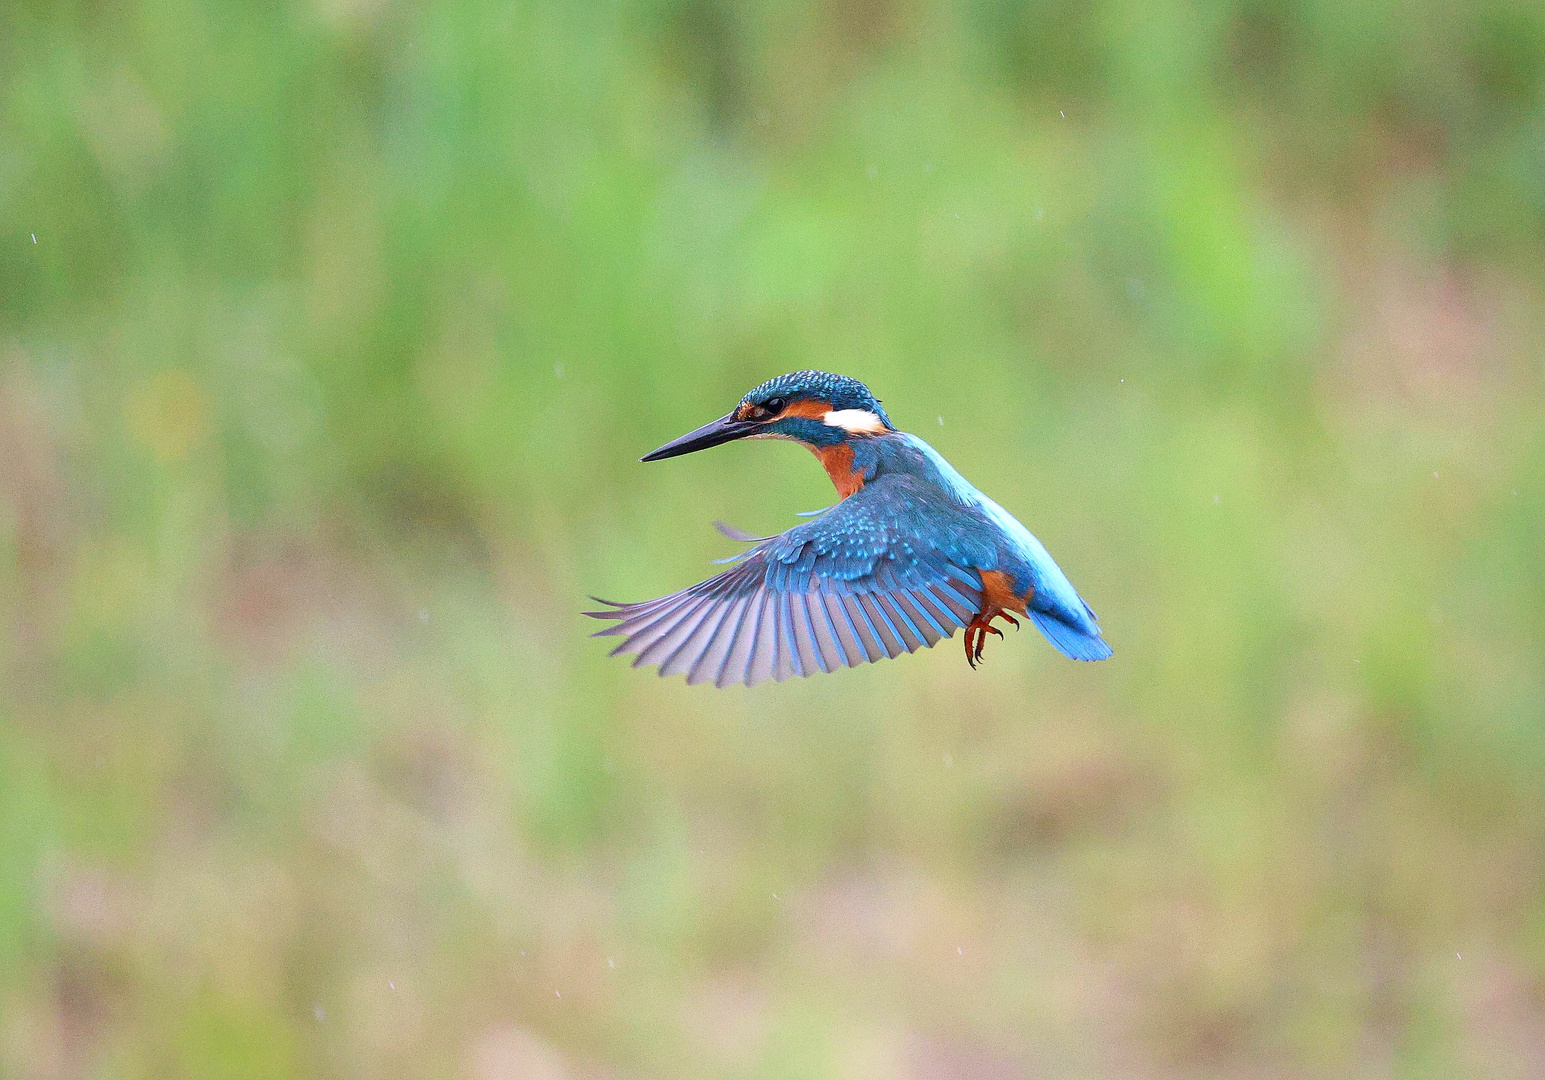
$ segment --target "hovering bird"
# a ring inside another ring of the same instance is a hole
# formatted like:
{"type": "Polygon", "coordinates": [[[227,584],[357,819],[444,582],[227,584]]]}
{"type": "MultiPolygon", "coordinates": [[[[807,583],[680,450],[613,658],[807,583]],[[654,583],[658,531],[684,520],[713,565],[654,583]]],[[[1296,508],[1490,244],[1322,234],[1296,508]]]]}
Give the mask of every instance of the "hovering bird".
{"type": "Polygon", "coordinates": [[[992,622],[1000,616],[1019,627],[1015,614],[1027,616],[1066,657],[1093,662],[1112,655],[1093,614],[1040,542],[1015,518],[976,489],[922,439],[895,429],[877,398],[858,380],[826,372],[798,371],[771,380],[750,391],[729,414],[664,445],[641,459],[644,463],[674,457],[743,438],[778,438],[798,441],[812,450],[831,478],[840,499],[813,519],[774,537],[756,538],[720,525],[726,536],[755,545],[731,560],[733,567],[688,589],[655,600],[632,604],[601,600],[609,609],[585,614],[617,622],[592,636],[622,636],[614,653],[637,653],[634,665],[658,664],[661,675],[686,674],[688,684],[711,680],[719,686],[815,674],[933,646],[962,626],[968,664],[978,665],[987,633],[1004,636],[992,622]]]}

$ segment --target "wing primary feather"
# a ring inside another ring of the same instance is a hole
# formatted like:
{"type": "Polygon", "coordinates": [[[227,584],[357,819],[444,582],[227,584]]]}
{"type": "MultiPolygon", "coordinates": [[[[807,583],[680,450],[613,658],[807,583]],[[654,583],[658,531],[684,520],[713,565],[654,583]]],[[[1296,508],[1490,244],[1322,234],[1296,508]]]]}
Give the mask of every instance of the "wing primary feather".
{"type": "Polygon", "coordinates": [[[860,601],[859,594],[849,594],[842,597],[842,602],[851,625],[866,656],[868,662],[875,662],[888,657],[888,652],[880,642],[879,637],[860,601]]]}
{"type": "Polygon", "coordinates": [[[715,593],[724,587],[723,579],[733,572],[728,572],[702,584],[712,588],[693,587],[656,600],[643,603],[630,608],[623,620],[605,632],[615,634],[632,635],[649,626],[672,610],[681,610],[682,605],[690,604],[715,593]]]}
{"type": "Polygon", "coordinates": [[[832,669],[827,660],[820,637],[816,630],[816,621],[811,609],[811,598],[817,594],[810,592],[790,595],[798,605],[808,637],[803,642],[807,647],[811,659],[815,660],[815,666],[823,673],[829,673],[832,669]]]}
{"type": "Polygon", "coordinates": [[[762,576],[766,569],[760,561],[755,562],[743,562],[734,569],[719,573],[686,589],[630,607],[626,620],[612,628],[613,632],[631,633],[649,624],[674,606],[704,599],[725,599],[762,576]]]}
{"type": "Polygon", "coordinates": [[[915,592],[908,590],[901,590],[891,595],[892,600],[905,611],[929,648],[941,639],[949,636],[939,624],[931,612],[918,598],[915,592]]]}
{"type": "Polygon", "coordinates": [[[725,662],[715,679],[715,685],[721,687],[734,683],[742,682],[746,676],[758,626],[761,606],[766,594],[759,590],[748,597],[745,607],[735,631],[725,662]]]}
{"type": "Polygon", "coordinates": [[[894,594],[878,594],[875,599],[885,612],[894,616],[891,623],[897,630],[905,645],[906,651],[910,653],[927,646],[927,640],[894,594]]]}
{"type": "Polygon", "coordinates": [[[729,629],[726,649],[721,662],[713,673],[714,685],[721,688],[732,682],[739,682],[743,674],[743,667],[756,621],[755,613],[760,595],[759,591],[747,596],[732,624],[726,623],[729,629]]]}
{"type": "Polygon", "coordinates": [[[960,580],[953,577],[948,577],[935,584],[935,590],[939,591],[965,607],[968,615],[973,615],[980,608],[981,590],[973,587],[963,588],[960,580]]]}
{"type": "Polygon", "coordinates": [[[857,650],[857,643],[850,637],[844,640],[846,616],[841,610],[840,600],[835,595],[827,593],[823,590],[821,594],[822,609],[826,617],[841,664],[848,667],[856,666],[858,661],[852,657],[857,650]],[[833,610],[834,605],[841,614],[841,618],[837,617],[833,610]],[[850,643],[854,646],[851,652],[848,647],[850,643]]]}
{"type": "Polygon", "coordinates": [[[689,635],[692,628],[689,624],[691,616],[711,603],[710,598],[694,597],[691,601],[662,615],[659,620],[640,630],[623,643],[631,650],[637,650],[637,655],[633,663],[635,667],[657,663],[662,653],[669,655],[680,642],[679,634],[689,635]]]}
{"type": "Polygon", "coordinates": [[[759,590],[747,598],[740,612],[729,640],[729,647],[723,662],[715,674],[714,684],[721,688],[732,682],[740,682],[744,676],[745,664],[756,622],[753,612],[757,610],[759,601],[765,594],[759,590]]]}
{"type": "Polygon", "coordinates": [[[781,681],[788,676],[783,673],[788,667],[782,630],[783,596],[765,585],[768,592],[768,603],[766,621],[766,627],[771,639],[768,644],[769,668],[769,677],[776,681],[781,681]]]}
{"type": "Polygon", "coordinates": [[[671,665],[703,627],[703,620],[714,612],[714,600],[703,598],[689,610],[682,611],[668,633],[664,633],[639,654],[635,664],[654,664],[660,668],[660,674],[665,675],[675,670],[671,665]]]}
{"type": "Polygon", "coordinates": [[[862,597],[867,612],[890,656],[895,657],[907,651],[905,643],[880,595],[869,593],[862,597]]]}
{"type": "Polygon", "coordinates": [[[846,593],[835,593],[830,601],[835,607],[838,618],[833,617],[849,658],[849,666],[855,666],[861,662],[870,662],[871,658],[860,631],[851,614],[846,593]]]}
{"type": "Polygon", "coordinates": [[[872,655],[866,640],[863,626],[854,617],[850,594],[845,592],[833,595],[832,601],[836,609],[835,619],[849,657],[849,666],[856,666],[860,663],[869,663],[878,658],[872,655]]]}
{"type": "Polygon", "coordinates": [[[779,631],[782,644],[782,652],[789,675],[803,677],[805,673],[803,662],[796,639],[792,596],[786,592],[778,592],[779,612],[779,631]]]}
{"type": "Polygon", "coordinates": [[[719,663],[731,644],[726,626],[738,612],[740,599],[731,598],[719,606],[712,629],[687,675],[687,682],[694,685],[709,679],[715,666],[719,663]]]}
{"type": "Polygon", "coordinates": [[[694,607],[713,602],[738,587],[746,571],[742,568],[727,572],[691,588],[650,603],[648,611],[638,615],[632,615],[611,630],[626,635],[627,639],[619,651],[638,651],[654,643],[665,631],[666,624],[686,615],[694,607]]]}
{"type": "Polygon", "coordinates": [[[640,651],[658,639],[662,634],[667,633],[676,620],[699,601],[694,597],[679,596],[671,606],[659,610],[647,616],[628,621],[610,629],[609,633],[622,635],[623,639],[614,649],[611,655],[640,651]]]}
{"type": "Polygon", "coordinates": [[[926,609],[933,618],[943,637],[949,638],[957,627],[957,623],[949,609],[927,588],[912,591],[911,596],[919,607],[926,609]]]}
{"type": "Polygon", "coordinates": [[[900,639],[888,618],[881,609],[875,595],[866,593],[858,595],[857,599],[874,636],[887,658],[894,658],[904,651],[900,643],[900,639]]]}
{"type": "Polygon", "coordinates": [[[596,636],[626,632],[625,628],[629,622],[640,621],[674,603],[683,602],[699,594],[700,590],[694,587],[651,600],[623,606],[613,617],[623,620],[618,625],[599,632],[596,636]]]}
{"type": "Polygon", "coordinates": [[[929,592],[946,612],[948,612],[959,625],[964,626],[970,624],[975,609],[967,604],[963,599],[953,592],[944,587],[942,583],[938,583],[930,588],[929,592]]]}
{"type": "Polygon", "coordinates": [[[659,661],[660,672],[662,676],[680,673],[694,666],[697,659],[712,640],[713,635],[722,619],[722,611],[745,584],[740,574],[726,574],[717,588],[704,593],[702,609],[694,616],[693,630],[677,644],[670,654],[659,661]],[[704,627],[711,621],[707,636],[703,636],[704,627]]]}
{"type": "Polygon", "coordinates": [[[692,673],[711,644],[728,608],[732,606],[733,600],[726,601],[721,594],[708,599],[704,609],[696,618],[694,629],[673,651],[671,655],[660,662],[660,675],[686,674],[690,685],[692,673]]]}
{"type": "Polygon", "coordinates": [[[746,668],[745,685],[751,686],[773,677],[776,668],[778,640],[775,625],[775,597],[764,586],[761,590],[761,600],[746,668]]]}
{"type": "MultiPolygon", "coordinates": [[[[617,619],[622,618],[624,613],[620,610],[607,610],[605,611],[585,611],[580,613],[589,617],[599,619],[617,619]]],[[[613,609],[622,609],[626,607],[625,603],[612,601],[591,595],[587,598],[596,603],[608,605],[613,609]]]]}
{"type": "Polygon", "coordinates": [[[786,671],[784,677],[805,675],[802,660],[794,636],[793,614],[791,608],[791,596],[787,593],[778,593],[778,629],[782,643],[781,653],[786,671]]]}
{"type": "Polygon", "coordinates": [[[692,682],[711,682],[717,678],[734,646],[738,626],[743,614],[750,597],[742,596],[735,598],[728,603],[722,619],[716,627],[714,634],[689,676],[692,682]]]}
{"type": "Polygon", "coordinates": [[[660,612],[670,605],[706,595],[718,595],[766,572],[761,551],[753,551],[750,557],[733,569],[666,596],[636,603],[619,605],[619,612],[586,613],[599,618],[619,618],[623,621],[617,625],[598,632],[591,636],[605,636],[628,632],[629,624],[660,612]]]}
{"type": "Polygon", "coordinates": [[[821,654],[823,671],[829,672],[845,664],[845,660],[835,639],[835,627],[831,624],[823,592],[814,591],[805,595],[816,649],[821,654]]]}
{"type": "Polygon", "coordinates": [[[748,596],[743,610],[734,629],[724,661],[715,675],[715,685],[721,687],[741,681],[744,675],[749,652],[753,645],[758,621],[760,604],[763,594],[759,591],[748,596]]]}

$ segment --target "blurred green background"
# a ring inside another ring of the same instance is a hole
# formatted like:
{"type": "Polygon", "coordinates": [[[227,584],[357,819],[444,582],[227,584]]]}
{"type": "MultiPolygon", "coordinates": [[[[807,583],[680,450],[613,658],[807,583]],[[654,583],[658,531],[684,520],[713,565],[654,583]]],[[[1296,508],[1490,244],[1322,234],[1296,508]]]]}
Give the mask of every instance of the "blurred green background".
{"type": "Polygon", "coordinates": [[[6,2],[0,33],[0,1076],[23,1078],[464,1077],[468,1080],[1539,1077],[1545,1070],[1545,9],[1535,0],[1130,0],[446,2],[6,2]],[[952,644],[897,661],[757,690],[693,688],[605,658],[584,594],[641,600],[695,582],[734,549],[709,523],[776,532],[832,498],[826,477],[798,447],[760,442],[644,467],[638,455],[719,414],[763,378],[806,366],[851,374],[1042,538],[1102,617],[1115,659],[1074,665],[1031,632],[994,643],[975,674],[952,644]]]}

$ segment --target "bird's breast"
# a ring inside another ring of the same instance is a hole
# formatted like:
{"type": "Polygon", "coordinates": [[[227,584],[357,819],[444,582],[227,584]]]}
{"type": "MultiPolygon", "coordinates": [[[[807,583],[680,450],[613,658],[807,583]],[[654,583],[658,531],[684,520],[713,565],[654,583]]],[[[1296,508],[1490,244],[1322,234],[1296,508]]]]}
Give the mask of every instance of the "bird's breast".
{"type": "Polygon", "coordinates": [[[855,468],[855,456],[852,446],[845,442],[829,446],[810,446],[813,452],[827,472],[840,498],[844,499],[862,489],[864,485],[863,470],[855,468]]]}

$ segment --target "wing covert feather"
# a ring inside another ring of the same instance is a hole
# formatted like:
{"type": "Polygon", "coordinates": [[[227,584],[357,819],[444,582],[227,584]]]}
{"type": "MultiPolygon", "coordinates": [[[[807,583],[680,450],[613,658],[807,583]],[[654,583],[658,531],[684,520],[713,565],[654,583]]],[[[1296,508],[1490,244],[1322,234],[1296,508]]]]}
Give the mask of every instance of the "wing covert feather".
{"type": "Polygon", "coordinates": [[[969,623],[982,600],[980,570],[996,568],[996,552],[979,540],[972,521],[957,507],[940,505],[940,494],[903,475],[877,479],[821,516],[758,543],[723,573],[668,596],[635,604],[601,601],[609,609],[586,614],[615,622],[593,636],[621,636],[613,653],[636,654],[634,665],[657,664],[662,675],[685,674],[688,683],[755,684],[875,661],[930,647],[969,623]]]}

